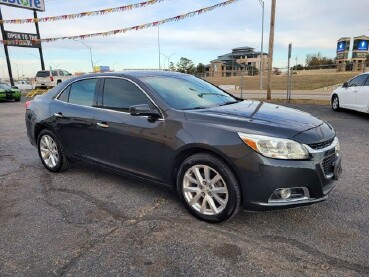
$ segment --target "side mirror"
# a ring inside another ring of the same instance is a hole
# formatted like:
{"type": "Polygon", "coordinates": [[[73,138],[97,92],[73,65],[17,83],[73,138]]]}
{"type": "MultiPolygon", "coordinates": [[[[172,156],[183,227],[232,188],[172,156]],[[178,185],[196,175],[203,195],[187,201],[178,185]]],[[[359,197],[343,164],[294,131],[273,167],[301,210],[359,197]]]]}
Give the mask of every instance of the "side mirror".
{"type": "Polygon", "coordinates": [[[343,88],[347,88],[348,86],[348,82],[344,82],[342,86],[343,88]]]}
{"type": "Polygon", "coordinates": [[[155,117],[159,117],[161,116],[158,110],[156,109],[151,109],[148,104],[142,104],[138,105],[130,106],[129,111],[132,116],[144,116],[155,117]]]}

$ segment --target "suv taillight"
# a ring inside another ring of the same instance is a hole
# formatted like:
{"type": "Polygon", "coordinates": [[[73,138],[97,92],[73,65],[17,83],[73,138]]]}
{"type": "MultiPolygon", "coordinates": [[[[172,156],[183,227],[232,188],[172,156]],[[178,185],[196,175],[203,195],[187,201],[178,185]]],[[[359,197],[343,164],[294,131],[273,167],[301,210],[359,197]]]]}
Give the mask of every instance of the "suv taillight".
{"type": "Polygon", "coordinates": [[[54,81],[53,76],[50,76],[50,81],[53,82],[54,81]]]}

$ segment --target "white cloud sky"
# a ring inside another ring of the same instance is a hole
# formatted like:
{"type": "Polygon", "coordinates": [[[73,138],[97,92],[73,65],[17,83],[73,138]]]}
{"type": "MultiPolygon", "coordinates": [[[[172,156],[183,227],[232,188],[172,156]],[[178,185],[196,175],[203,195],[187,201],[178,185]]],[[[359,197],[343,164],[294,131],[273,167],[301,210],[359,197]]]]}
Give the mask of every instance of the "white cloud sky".
{"type": "MultiPolygon", "coordinates": [[[[277,0],[274,59],[274,65],[284,67],[287,63],[287,51],[288,43],[293,42],[293,57],[297,57],[299,63],[304,63],[307,54],[320,52],[326,56],[334,58],[337,39],[347,36],[369,35],[367,15],[369,8],[369,1],[357,0],[297,0],[293,1],[277,0]]],[[[261,30],[261,7],[258,0],[241,0],[235,4],[178,22],[172,22],[160,27],[161,61],[167,66],[167,60],[164,55],[171,56],[170,60],[176,63],[182,56],[193,60],[195,64],[200,62],[206,64],[220,55],[230,52],[233,47],[250,46],[260,50],[261,30]]],[[[218,3],[223,1],[168,0],[155,5],[126,12],[39,24],[42,38],[78,35],[113,30],[142,24],[182,14],[218,3]]],[[[158,68],[158,58],[157,27],[113,36],[87,39],[83,41],[91,47],[95,64],[109,66],[117,70],[125,68],[158,68]]],[[[71,72],[82,71],[89,71],[91,67],[89,49],[79,42],[67,40],[42,44],[46,66],[58,66],[71,72]]],[[[45,0],[46,11],[37,13],[39,17],[51,16],[95,10],[135,3],[141,1],[97,0],[82,1],[62,0],[45,0]]],[[[9,47],[14,76],[22,75],[33,76],[40,67],[37,49],[9,47]]],[[[4,19],[29,18],[33,15],[32,11],[0,5],[4,19]]],[[[265,0],[264,52],[268,50],[269,29],[271,0],[265,0]]],[[[35,32],[34,24],[5,24],[5,30],[25,32],[31,33],[35,32]]],[[[1,48],[0,73],[3,77],[6,72],[6,64],[2,46],[1,48]]]]}

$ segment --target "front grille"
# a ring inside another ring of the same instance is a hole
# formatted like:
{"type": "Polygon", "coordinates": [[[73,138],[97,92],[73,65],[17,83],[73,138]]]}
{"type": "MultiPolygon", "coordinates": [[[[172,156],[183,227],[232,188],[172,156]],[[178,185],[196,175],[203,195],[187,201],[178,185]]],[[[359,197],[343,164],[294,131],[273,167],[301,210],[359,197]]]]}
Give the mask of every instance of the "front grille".
{"type": "Polygon", "coordinates": [[[328,176],[332,174],[333,174],[334,166],[334,162],[335,162],[337,157],[336,154],[331,154],[333,155],[326,156],[323,160],[321,164],[325,175],[328,176]]]}
{"type": "Polygon", "coordinates": [[[333,143],[334,139],[334,138],[331,139],[323,142],[311,144],[307,144],[313,149],[318,150],[325,148],[329,146],[333,143]]]}

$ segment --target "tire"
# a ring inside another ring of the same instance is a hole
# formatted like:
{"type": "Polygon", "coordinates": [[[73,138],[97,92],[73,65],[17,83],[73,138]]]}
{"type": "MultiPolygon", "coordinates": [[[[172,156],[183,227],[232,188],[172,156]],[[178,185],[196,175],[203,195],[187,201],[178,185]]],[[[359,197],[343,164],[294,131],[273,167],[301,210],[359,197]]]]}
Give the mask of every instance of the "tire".
{"type": "Polygon", "coordinates": [[[56,84],[58,85],[63,81],[60,80],[58,80],[56,84]]]}
{"type": "Polygon", "coordinates": [[[200,153],[189,157],[182,163],[179,169],[177,177],[177,191],[186,208],[195,216],[200,219],[212,223],[219,223],[230,219],[237,213],[241,203],[241,193],[237,178],[233,172],[227,164],[215,156],[207,153],[200,153]]]}
{"type": "Polygon", "coordinates": [[[43,164],[49,171],[54,172],[60,172],[64,171],[70,167],[70,164],[66,157],[64,150],[62,146],[54,134],[49,130],[45,129],[40,132],[37,141],[37,145],[39,156],[43,164]]]}
{"type": "Polygon", "coordinates": [[[17,98],[16,97],[15,102],[20,102],[21,98],[17,98]]]}
{"type": "Polygon", "coordinates": [[[333,111],[339,111],[340,109],[339,103],[339,99],[337,95],[333,95],[332,99],[331,104],[333,111]]]}

